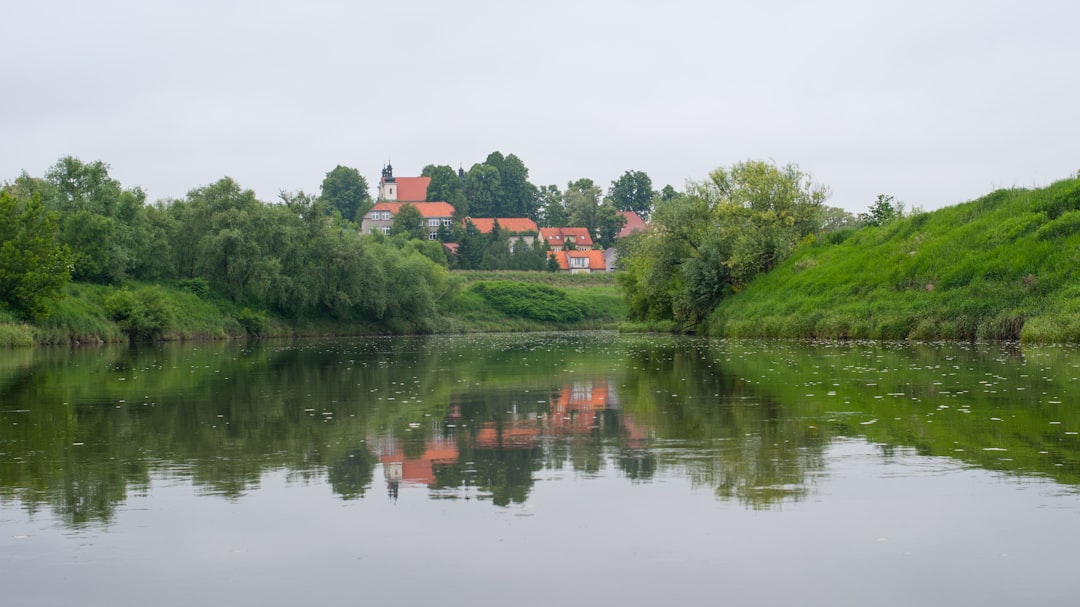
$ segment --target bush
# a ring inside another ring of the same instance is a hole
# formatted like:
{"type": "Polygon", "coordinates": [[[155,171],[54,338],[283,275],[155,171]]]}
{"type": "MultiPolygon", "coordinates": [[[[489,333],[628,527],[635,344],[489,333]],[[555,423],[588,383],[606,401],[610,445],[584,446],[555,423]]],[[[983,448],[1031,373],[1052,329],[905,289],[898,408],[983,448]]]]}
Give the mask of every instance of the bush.
{"type": "Polygon", "coordinates": [[[151,340],[163,337],[172,325],[175,315],[165,293],[158,287],[147,287],[133,292],[125,287],[104,299],[104,307],[111,317],[132,340],[151,340]]]}
{"type": "Polygon", "coordinates": [[[572,300],[565,291],[545,285],[502,281],[479,282],[473,286],[473,290],[481,295],[494,307],[509,316],[518,317],[541,321],[560,322],[572,322],[580,320],[585,316],[580,302],[572,300]]]}
{"type": "Polygon", "coordinates": [[[201,298],[205,298],[210,293],[210,286],[208,281],[203,278],[192,278],[178,281],[177,286],[192,293],[201,298]]]}
{"type": "Polygon", "coordinates": [[[254,336],[259,336],[265,333],[267,325],[267,318],[265,314],[245,307],[238,312],[237,320],[249,335],[254,336]]]}

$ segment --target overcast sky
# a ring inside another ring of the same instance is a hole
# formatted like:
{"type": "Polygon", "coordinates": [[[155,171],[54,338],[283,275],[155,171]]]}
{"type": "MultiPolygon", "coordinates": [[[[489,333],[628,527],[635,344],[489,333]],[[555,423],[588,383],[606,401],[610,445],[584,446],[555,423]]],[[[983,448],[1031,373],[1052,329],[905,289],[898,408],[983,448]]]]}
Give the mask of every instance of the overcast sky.
{"type": "Polygon", "coordinates": [[[1080,171],[1080,1],[775,1],[590,0],[533,2],[458,0],[360,2],[37,0],[5,3],[0,11],[4,32],[0,57],[0,181],[15,179],[22,170],[39,177],[62,156],[105,161],[124,186],[145,188],[151,200],[178,196],[228,175],[270,202],[283,190],[317,192],[324,175],[339,164],[357,168],[373,187],[387,159],[399,176],[417,175],[427,163],[469,167],[496,150],[522,158],[537,186],[589,177],[605,188],[628,169],[648,172],[656,188],[704,179],[711,169],[751,158],[796,164],[833,191],[829,204],[859,213],[882,192],[928,210],[969,200],[1001,187],[1044,185],[1080,171]]]}

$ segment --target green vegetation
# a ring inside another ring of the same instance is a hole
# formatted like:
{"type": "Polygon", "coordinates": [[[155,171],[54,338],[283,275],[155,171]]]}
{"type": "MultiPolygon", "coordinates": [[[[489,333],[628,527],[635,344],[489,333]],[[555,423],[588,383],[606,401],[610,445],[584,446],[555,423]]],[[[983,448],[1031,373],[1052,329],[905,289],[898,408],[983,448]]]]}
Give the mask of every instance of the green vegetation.
{"type": "Polygon", "coordinates": [[[674,321],[681,331],[693,331],[720,302],[743,288],[755,277],[770,270],[787,257],[800,241],[821,228],[826,190],[812,183],[810,177],[792,165],[781,167],[758,161],[749,161],[713,171],[707,181],[690,184],[686,195],[658,200],[652,219],[653,229],[626,239],[620,249],[620,273],[618,280],[627,295],[630,319],[637,321],[674,321]]]}
{"type": "MultiPolygon", "coordinates": [[[[470,299],[469,279],[453,276],[451,267],[528,269],[546,275],[548,260],[544,244],[510,247],[511,234],[497,228],[487,235],[474,232],[460,242],[465,255],[449,258],[441,243],[427,240],[418,210],[406,205],[390,237],[361,235],[352,218],[369,206],[365,183],[356,171],[340,166],[327,174],[319,199],[302,192],[282,194],[278,203],[266,203],[228,177],[190,191],[185,198],[148,205],[140,188],[125,188],[108,174],[108,165],[63,158],[40,179],[25,174],[0,189],[0,344],[77,343],[126,340],[213,339],[247,336],[456,332],[513,328],[581,328],[619,322],[622,306],[609,280],[599,292],[566,285],[531,294],[562,302],[563,308],[544,316],[537,302],[509,305],[516,297],[470,299]]],[[[528,199],[527,171],[515,156],[493,155],[488,159],[503,170],[502,190],[528,199]]],[[[520,281],[526,273],[518,273],[502,280],[520,281]]]]}
{"type": "Polygon", "coordinates": [[[743,291],[718,303],[703,326],[708,334],[718,336],[859,339],[972,340],[977,339],[1070,342],[1080,340],[1080,232],[1080,179],[1066,179],[1041,189],[1000,190],[974,201],[932,212],[893,219],[878,227],[839,231],[805,242],[786,262],[749,283],[743,291]]]}

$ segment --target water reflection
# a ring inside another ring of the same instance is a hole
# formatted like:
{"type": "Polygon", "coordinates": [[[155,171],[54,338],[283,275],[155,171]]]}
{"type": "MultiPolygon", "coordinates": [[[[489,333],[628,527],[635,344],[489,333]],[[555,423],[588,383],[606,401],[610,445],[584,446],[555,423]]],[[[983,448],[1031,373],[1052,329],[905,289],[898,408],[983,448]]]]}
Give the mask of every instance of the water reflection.
{"type": "Polygon", "coordinates": [[[334,492],[346,501],[367,497],[381,480],[390,499],[476,499],[502,506],[527,502],[542,470],[568,471],[580,479],[614,475],[636,484],[674,477],[690,479],[695,487],[751,508],[767,508],[805,499],[828,468],[825,448],[840,438],[859,437],[880,445],[884,458],[900,447],[1010,474],[1040,474],[1071,488],[1080,484],[1080,414],[1076,409],[1080,357],[1073,349],[881,344],[811,344],[705,341],[667,337],[621,336],[601,333],[317,341],[298,343],[175,345],[134,349],[113,347],[8,351],[0,359],[0,500],[16,503],[32,516],[44,508],[71,526],[110,522],[127,496],[147,493],[154,479],[171,478],[192,483],[200,493],[236,500],[255,488],[268,471],[287,470],[292,482],[325,478],[334,492]]]}

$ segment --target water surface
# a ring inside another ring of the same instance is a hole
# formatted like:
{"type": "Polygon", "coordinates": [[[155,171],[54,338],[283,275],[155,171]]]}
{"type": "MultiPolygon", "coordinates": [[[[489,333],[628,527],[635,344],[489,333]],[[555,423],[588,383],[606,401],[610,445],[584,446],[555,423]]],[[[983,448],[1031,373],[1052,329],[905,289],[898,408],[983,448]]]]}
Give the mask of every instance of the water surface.
{"type": "Polygon", "coordinates": [[[19,350],[0,353],[0,567],[5,580],[5,604],[292,604],[321,600],[413,604],[714,604],[721,601],[856,605],[1064,603],[1080,589],[1072,571],[1080,553],[1069,538],[1080,529],[1080,352],[1066,347],[1027,348],[1005,345],[799,344],[585,333],[449,337],[19,350]]]}

